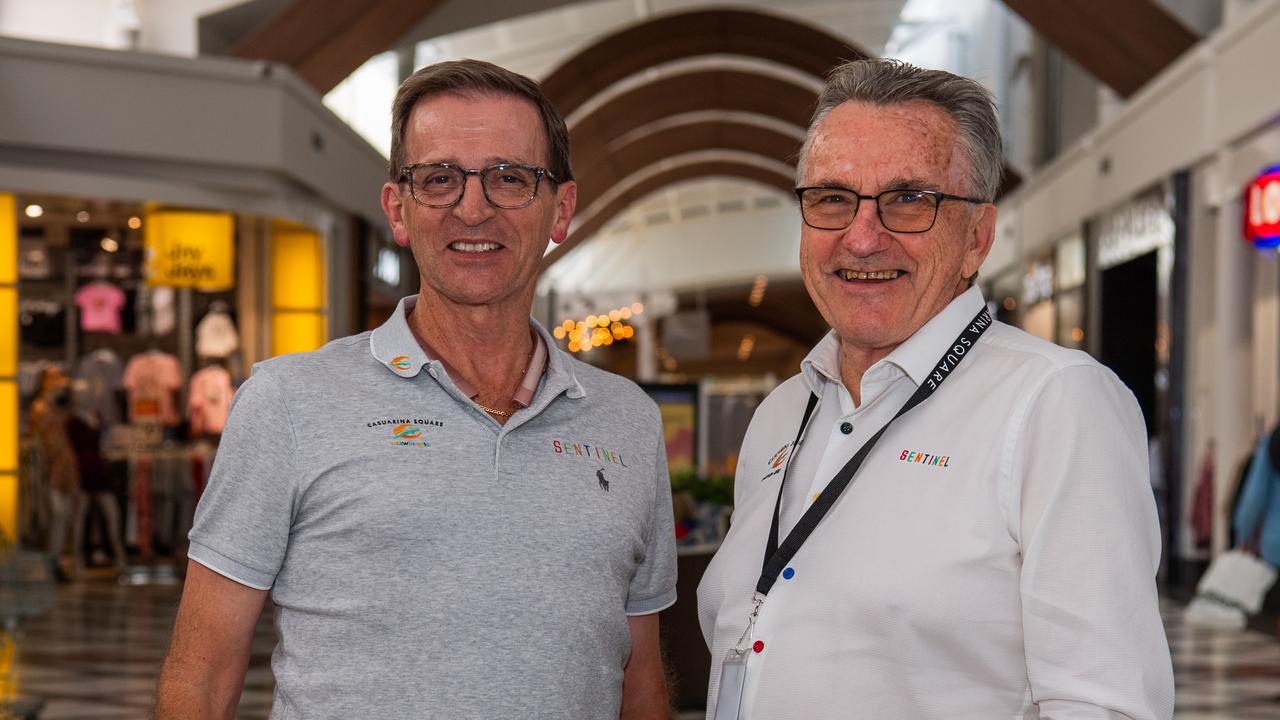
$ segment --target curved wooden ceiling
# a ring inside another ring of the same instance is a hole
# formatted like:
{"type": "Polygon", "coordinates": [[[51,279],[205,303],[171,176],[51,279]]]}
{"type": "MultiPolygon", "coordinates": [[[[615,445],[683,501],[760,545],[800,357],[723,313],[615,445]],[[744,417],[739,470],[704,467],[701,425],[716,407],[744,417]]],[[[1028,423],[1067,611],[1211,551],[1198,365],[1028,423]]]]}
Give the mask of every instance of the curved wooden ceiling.
{"type": "Polygon", "coordinates": [[[567,117],[621,81],[665,63],[715,55],[733,55],[783,66],[784,72],[769,73],[747,66],[676,69],[614,95],[574,122],[570,132],[573,165],[579,184],[579,216],[586,218],[560,247],[547,256],[543,268],[549,267],[634,202],[667,185],[698,177],[729,176],[755,180],[788,192],[794,178],[758,165],[728,160],[692,163],[650,175],[619,194],[612,191],[657,162],[692,152],[726,150],[793,167],[801,136],[817,99],[812,86],[785,78],[789,71],[811,76],[816,84],[834,64],[867,55],[826,32],[780,16],[744,10],[704,10],[663,16],[613,33],[576,54],[542,81],[542,88],[567,117]],[[756,125],[733,118],[741,113],[770,119],[756,125]],[[702,118],[688,123],[677,120],[684,115],[702,118]],[[675,118],[677,122],[663,127],[663,121],[675,118]]]}
{"type": "Polygon", "coordinates": [[[639,169],[668,158],[705,150],[730,150],[769,159],[782,164],[793,165],[801,142],[793,136],[773,128],[727,119],[707,119],[665,127],[636,137],[631,141],[614,148],[597,162],[577,174],[579,187],[578,200],[580,208],[587,208],[639,169]]]}
{"type": "Polygon", "coordinates": [[[543,271],[561,259],[571,250],[599,230],[612,218],[649,194],[666,186],[683,181],[714,176],[739,178],[758,182],[790,193],[794,181],[791,175],[771,171],[760,166],[732,160],[710,160],[681,165],[653,174],[638,182],[624,191],[605,201],[596,200],[597,206],[589,215],[580,213],[586,219],[574,229],[563,243],[545,257],[542,264],[543,271]]]}
{"type": "Polygon", "coordinates": [[[601,39],[569,59],[542,81],[542,87],[567,117],[588,100],[620,80],[665,62],[713,54],[730,54],[766,60],[821,78],[831,67],[844,61],[867,57],[863,52],[824,31],[781,16],[742,10],[703,10],[662,16],[621,30],[601,39]]]}

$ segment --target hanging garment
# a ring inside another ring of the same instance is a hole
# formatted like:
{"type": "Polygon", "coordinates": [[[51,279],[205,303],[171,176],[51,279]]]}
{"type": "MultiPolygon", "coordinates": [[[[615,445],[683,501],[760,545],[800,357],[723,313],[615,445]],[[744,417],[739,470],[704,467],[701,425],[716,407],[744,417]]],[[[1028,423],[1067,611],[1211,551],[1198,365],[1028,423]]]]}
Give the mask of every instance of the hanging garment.
{"type": "Polygon", "coordinates": [[[125,294],[119,287],[106,282],[94,282],[80,288],[75,294],[74,299],[80,311],[80,327],[85,332],[99,332],[111,334],[120,334],[122,330],[121,311],[125,304],[125,294]]]}
{"type": "Polygon", "coordinates": [[[222,366],[212,365],[195,373],[191,378],[188,394],[188,418],[192,435],[221,434],[225,426],[234,394],[230,373],[222,366]]]}
{"type": "Polygon", "coordinates": [[[1197,548],[1206,548],[1210,546],[1212,535],[1214,495],[1214,450],[1211,443],[1206,449],[1199,469],[1192,508],[1191,523],[1197,548]]]}
{"type": "Polygon", "coordinates": [[[206,314],[196,327],[196,354],[201,357],[218,358],[225,358],[238,349],[238,334],[232,319],[227,313],[215,310],[206,314]]]}
{"type": "Polygon", "coordinates": [[[133,357],[127,364],[124,372],[123,383],[129,398],[130,419],[135,422],[142,421],[157,421],[167,426],[177,426],[180,421],[173,394],[182,387],[181,371],[177,358],[166,353],[151,351],[133,357]]]}

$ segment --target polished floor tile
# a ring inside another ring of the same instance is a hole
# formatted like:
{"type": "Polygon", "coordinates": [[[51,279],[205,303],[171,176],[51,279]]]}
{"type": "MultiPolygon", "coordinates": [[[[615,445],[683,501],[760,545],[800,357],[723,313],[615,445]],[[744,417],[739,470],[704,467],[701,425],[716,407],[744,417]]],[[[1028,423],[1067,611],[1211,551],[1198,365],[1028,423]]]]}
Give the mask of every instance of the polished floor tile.
{"type": "MultiPolygon", "coordinates": [[[[167,647],[180,589],[172,585],[121,585],[104,579],[60,586],[54,608],[44,616],[24,622],[18,635],[14,669],[20,697],[44,702],[41,720],[106,720],[147,718],[153,699],[157,673],[167,647]]],[[[1174,660],[1177,689],[1177,720],[1259,720],[1280,718],[1280,641],[1274,636],[1252,631],[1238,632],[1198,628],[1184,623],[1182,605],[1165,600],[1162,610],[1174,660]]],[[[269,664],[275,637],[268,611],[258,624],[238,718],[261,719],[269,714],[273,682],[269,664]]],[[[680,718],[700,716],[697,712],[681,714],[680,718]]]]}

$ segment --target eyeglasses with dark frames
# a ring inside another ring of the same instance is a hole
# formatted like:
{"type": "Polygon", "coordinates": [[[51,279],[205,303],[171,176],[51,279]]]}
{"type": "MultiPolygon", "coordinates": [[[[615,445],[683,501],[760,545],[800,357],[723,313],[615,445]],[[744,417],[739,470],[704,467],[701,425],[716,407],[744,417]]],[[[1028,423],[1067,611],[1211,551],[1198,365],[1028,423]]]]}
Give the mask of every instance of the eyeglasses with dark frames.
{"type": "Polygon", "coordinates": [[[401,168],[401,181],[408,183],[412,197],[418,204],[432,208],[451,208],[461,201],[465,191],[468,177],[474,175],[479,177],[483,194],[492,206],[503,209],[519,209],[529,206],[535,198],[542,178],[547,177],[554,183],[560,182],[549,170],[537,166],[518,163],[501,163],[478,169],[466,169],[450,163],[417,163],[401,168]]]}
{"type": "Polygon", "coordinates": [[[925,233],[934,226],[942,201],[949,200],[985,205],[986,200],[949,194],[930,190],[892,189],[873,195],[863,195],[841,186],[809,186],[795,188],[804,222],[810,227],[821,230],[843,230],[852,224],[861,200],[874,200],[881,224],[889,231],[901,233],[925,233]]]}

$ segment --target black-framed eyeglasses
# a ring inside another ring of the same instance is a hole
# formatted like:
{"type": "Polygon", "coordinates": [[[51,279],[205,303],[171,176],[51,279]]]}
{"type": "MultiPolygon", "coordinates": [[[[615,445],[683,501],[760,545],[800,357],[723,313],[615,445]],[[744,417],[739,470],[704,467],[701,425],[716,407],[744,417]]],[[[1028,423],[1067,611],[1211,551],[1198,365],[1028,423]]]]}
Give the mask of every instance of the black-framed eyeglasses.
{"type": "Polygon", "coordinates": [[[986,200],[948,194],[932,190],[890,189],[875,195],[863,195],[840,186],[810,186],[795,188],[804,222],[812,228],[823,230],[841,230],[847,228],[854,220],[861,200],[874,200],[881,224],[889,231],[901,233],[923,233],[933,228],[943,199],[984,205],[986,200]]]}
{"type": "Polygon", "coordinates": [[[467,176],[479,176],[484,196],[492,206],[504,209],[519,209],[529,206],[536,196],[541,179],[545,176],[555,183],[560,182],[549,170],[537,166],[517,163],[502,163],[479,169],[467,169],[448,163],[417,163],[401,168],[401,181],[408,183],[412,197],[421,205],[432,208],[450,208],[460,202],[465,191],[467,176]]]}

